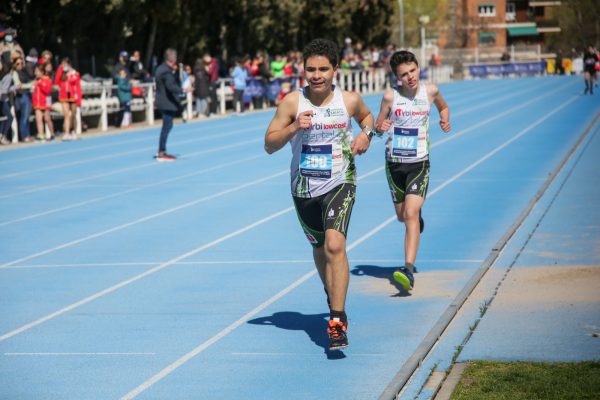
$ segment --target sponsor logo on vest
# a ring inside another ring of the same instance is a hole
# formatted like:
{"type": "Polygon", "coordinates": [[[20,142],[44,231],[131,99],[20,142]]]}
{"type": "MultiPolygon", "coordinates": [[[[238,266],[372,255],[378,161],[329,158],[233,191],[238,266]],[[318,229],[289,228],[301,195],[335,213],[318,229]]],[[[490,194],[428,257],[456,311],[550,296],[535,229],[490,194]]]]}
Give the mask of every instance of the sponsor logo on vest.
{"type": "Polygon", "coordinates": [[[398,117],[424,116],[428,116],[429,115],[429,111],[428,110],[414,111],[406,111],[399,108],[394,111],[395,116],[398,117]]]}
{"type": "Polygon", "coordinates": [[[345,129],[348,123],[344,122],[342,123],[316,123],[311,125],[310,129],[313,130],[318,130],[339,129],[345,129]]]}
{"type": "Polygon", "coordinates": [[[325,117],[338,116],[343,116],[345,113],[344,109],[340,108],[336,108],[332,109],[331,108],[327,108],[326,110],[325,108],[324,115],[325,117]]]}

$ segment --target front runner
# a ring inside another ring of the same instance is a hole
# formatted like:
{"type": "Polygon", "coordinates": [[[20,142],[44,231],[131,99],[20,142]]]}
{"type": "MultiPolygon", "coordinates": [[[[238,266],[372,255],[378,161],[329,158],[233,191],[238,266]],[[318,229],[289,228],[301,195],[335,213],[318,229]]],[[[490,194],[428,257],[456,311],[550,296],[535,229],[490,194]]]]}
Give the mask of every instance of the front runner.
{"type": "Polygon", "coordinates": [[[425,200],[428,187],[430,166],[429,159],[429,115],[432,102],[437,107],[440,117],[440,126],[445,133],[450,132],[449,108],[435,84],[420,83],[419,78],[420,70],[415,55],[407,51],[399,51],[394,53],[390,59],[390,65],[401,85],[384,93],[376,126],[377,133],[389,132],[386,144],[386,173],[398,220],[405,223],[406,228],[405,239],[405,265],[393,273],[394,279],[408,291],[414,287],[415,262],[420,236],[424,228],[424,223],[421,217],[421,209],[425,200]]]}
{"type": "Polygon", "coordinates": [[[348,323],[345,311],[345,303],[349,280],[349,270],[346,252],[346,235],[355,197],[356,173],[353,157],[367,151],[373,133],[373,116],[358,94],[344,91],[332,84],[338,68],[338,48],[331,40],[315,39],[303,49],[304,73],[308,86],[288,94],[279,105],[265,135],[265,150],[270,154],[277,151],[290,142],[293,154],[291,165],[291,190],[298,217],[306,235],[313,248],[313,257],[320,277],[324,285],[330,308],[330,319],[327,331],[330,339],[330,349],[338,349],[348,346],[346,331],[348,323]],[[353,140],[351,118],[355,119],[363,129],[353,140]]]}

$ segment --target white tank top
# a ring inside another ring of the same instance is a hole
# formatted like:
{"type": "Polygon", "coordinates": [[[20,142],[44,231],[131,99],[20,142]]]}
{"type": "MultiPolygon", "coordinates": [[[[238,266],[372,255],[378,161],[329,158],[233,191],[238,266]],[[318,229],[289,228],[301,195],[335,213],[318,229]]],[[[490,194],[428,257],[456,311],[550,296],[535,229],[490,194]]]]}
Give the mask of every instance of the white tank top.
{"type": "Polygon", "coordinates": [[[333,85],[333,98],[327,105],[320,107],[313,105],[305,95],[306,88],[299,89],[299,102],[296,117],[301,113],[308,110],[313,111],[311,128],[299,131],[290,141],[293,155],[290,168],[291,172],[291,187],[292,195],[297,197],[308,198],[319,196],[328,192],[342,183],[356,183],[356,171],[351,150],[352,132],[351,120],[343,100],[342,90],[333,85]]]}
{"type": "Polygon", "coordinates": [[[429,137],[428,133],[429,125],[429,116],[431,105],[428,98],[426,85],[421,83],[414,98],[406,97],[400,94],[399,88],[394,88],[394,98],[389,117],[394,122],[389,131],[389,135],[386,144],[386,160],[398,163],[413,163],[427,160],[429,156],[429,137]]]}

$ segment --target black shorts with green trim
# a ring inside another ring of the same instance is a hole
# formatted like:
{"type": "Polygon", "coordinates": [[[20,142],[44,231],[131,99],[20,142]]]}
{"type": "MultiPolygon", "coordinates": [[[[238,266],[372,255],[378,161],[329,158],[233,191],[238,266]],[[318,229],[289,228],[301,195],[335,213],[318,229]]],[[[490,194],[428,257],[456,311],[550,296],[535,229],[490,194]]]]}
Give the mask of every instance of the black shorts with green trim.
{"type": "Polygon", "coordinates": [[[336,187],[326,194],[312,198],[302,198],[293,196],[294,203],[298,217],[308,241],[315,247],[319,247],[323,246],[325,238],[325,231],[328,229],[336,230],[346,236],[350,218],[355,199],[356,191],[356,185],[349,183],[345,183],[336,187]]]}
{"type": "Polygon", "coordinates": [[[386,160],[386,174],[393,202],[398,203],[404,202],[406,195],[411,194],[419,196],[425,199],[427,193],[429,181],[430,167],[429,159],[414,163],[399,163],[391,162],[386,160]]]}

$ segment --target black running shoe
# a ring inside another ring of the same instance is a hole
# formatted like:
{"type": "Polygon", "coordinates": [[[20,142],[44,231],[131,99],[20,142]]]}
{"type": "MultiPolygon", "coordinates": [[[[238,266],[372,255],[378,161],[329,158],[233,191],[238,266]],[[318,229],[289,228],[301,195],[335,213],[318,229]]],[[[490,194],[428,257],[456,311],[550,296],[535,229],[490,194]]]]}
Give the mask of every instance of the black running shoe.
{"type": "Polygon", "coordinates": [[[425,225],[424,221],[421,214],[421,209],[419,212],[419,219],[420,229],[420,233],[423,233],[425,225]]]}
{"type": "Polygon", "coordinates": [[[348,340],[346,332],[347,328],[346,324],[340,321],[330,320],[327,330],[330,342],[329,343],[329,350],[337,350],[342,349],[348,346],[348,340]]]}

